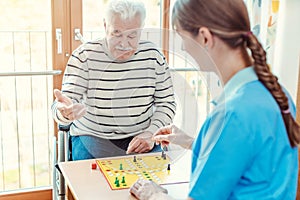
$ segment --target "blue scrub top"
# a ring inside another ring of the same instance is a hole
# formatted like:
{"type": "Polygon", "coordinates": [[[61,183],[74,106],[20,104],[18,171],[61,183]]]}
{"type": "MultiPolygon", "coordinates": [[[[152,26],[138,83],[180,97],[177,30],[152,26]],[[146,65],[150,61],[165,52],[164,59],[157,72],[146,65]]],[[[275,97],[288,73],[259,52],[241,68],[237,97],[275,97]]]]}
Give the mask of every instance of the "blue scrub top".
{"type": "MultiPolygon", "coordinates": [[[[215,102],[215,108],[203,125],[197,138],[193,144],[192,168],[189,197],[199,200],[251,199],[260,200],[276,199],[289,200],[294,200],[296,196],[298,173],[298,148],[291,148],[279,107],[270,93],[262,84],[251,66],[236,73],[225,86],[222,94],[219,99],[215,102]]],[[[290,100],[290,109],[293,116],[295,116],[295,106],[290,100]]]]}

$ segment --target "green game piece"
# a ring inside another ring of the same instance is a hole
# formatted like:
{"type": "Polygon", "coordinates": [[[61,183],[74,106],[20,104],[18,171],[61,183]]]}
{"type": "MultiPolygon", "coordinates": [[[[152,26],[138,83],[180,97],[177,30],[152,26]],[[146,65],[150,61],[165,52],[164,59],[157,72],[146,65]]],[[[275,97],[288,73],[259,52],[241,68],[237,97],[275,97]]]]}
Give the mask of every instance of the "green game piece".
{"type": "Polygon", "coordinates": [[[119,183],[118,177],[116,177],[115,180],[114,184],[115,182],[115,184],[119,183]]]}
{"type": "Polygon", "coordinates": [[[121,183],[125,183],[125,178],[126,177],[122,176],[122,180],[121,183]]]}
{"type": "Polygon", "coordinates": [[[120,168],[118,169],[123,170],[123,168],[122,164],[120,164],[120,168]]]}
{"type": "Polygon", "coordinates": [[[119,180],[116,176],[115,185],[117,187],[121,186],[120,185],[119,180]]]}
{"type": "Polygon", "coordinates": [[[119,181],[116,183],[116,187],[120,187],[119,181]]]}

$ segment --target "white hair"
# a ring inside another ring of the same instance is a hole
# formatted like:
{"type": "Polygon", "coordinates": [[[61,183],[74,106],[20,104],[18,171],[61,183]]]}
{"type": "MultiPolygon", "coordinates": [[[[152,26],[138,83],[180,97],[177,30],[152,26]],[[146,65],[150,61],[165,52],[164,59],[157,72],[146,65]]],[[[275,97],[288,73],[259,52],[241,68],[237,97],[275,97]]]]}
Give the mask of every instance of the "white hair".
{"type": "Polygon", "coordinates": [[[141,26],[145,25],[144,24],[145,19],[146,15],[146,10],[144,5],[141,1],[131,0],[110,0],[106,11],[106,15],[105,19],[109,24],[114,15],[118,14],[122,20],[130,20],[136,17],[140,17],[141,22],[141,26]]]}

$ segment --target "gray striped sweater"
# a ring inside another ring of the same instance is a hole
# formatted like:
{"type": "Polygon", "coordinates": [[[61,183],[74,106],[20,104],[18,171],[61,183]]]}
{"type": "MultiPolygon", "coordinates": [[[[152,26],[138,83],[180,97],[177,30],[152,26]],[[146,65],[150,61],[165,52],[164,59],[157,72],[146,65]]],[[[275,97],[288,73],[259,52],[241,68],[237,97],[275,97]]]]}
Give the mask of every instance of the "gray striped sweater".
{"type": "MultiPolygon", "coordinates": [[[[136,135],[144,131],[149,131],[153,133],[159,128],[172,122],[175,112],[176,107],[171,78],[169,68],[163,55],[155,46],[153,43],[146,41],[140,41],[139,47],[133,56],[128,60],[122,62],[113,60],[108,51],[105,40],[103,39],[83,44],[73,52],[68,62],[63,79],[62,92],[69,97],[75,102],[81,102],[86,106],[87,112],[84,116],[77,120],[73,121],[70,131],[71,135],[92,135],[109,139],[120,139],[136,135]]],[[[55,100],[52,106],[52,113],[55,120],[59,123],[65,125],[72,122],[62,117],[56,107],[55,100]]]]}

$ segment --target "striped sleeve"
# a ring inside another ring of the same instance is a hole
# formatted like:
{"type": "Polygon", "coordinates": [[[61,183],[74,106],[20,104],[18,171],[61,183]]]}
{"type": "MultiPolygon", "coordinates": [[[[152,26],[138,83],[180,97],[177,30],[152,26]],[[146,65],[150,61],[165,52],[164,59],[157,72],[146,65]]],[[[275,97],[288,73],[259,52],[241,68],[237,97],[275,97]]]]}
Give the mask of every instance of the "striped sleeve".
{"type": "Polygon", "coordinates": [[[155,110],[152,117],[151,116],[151,121],[150,126],[145,130],[154,133],[160,128],[164,126],[168,125],[172,122],[175,115],[176,106],[174,94],[173,85],[170,73],[169,67],[162,53],[158,52],[156,54],[157,58],[156,71],[155,73],[156,77],[156,86],[154,96],[154,102],[155,110]]]}
{"type": "MultiPolygon", "coordinates": [[[[70,98],[75,102],[81,102],[83,98],[84,94],[85,96],[87,92],[88,78],[88,72],[87,59],[84,52],[80,46],[79,48],[78,48],[74,51],[69,59],[64,73],[63,82],[61,90],[63,94],[64,94],[70,98]]],[[[57,101],[54,101],[51,107],[53,117],[56,122],[63,125],[67,125],[71,123],[72,121],[65,118],[62,115],[57,108],[57,101]]]]}
{"type": "Polygon", "coordinates": [[[80,102],[87,93],[88,83],[89,79],[88,72],[88,59],[86,56],[85,51],[81,51],[81,48],[77,48],[79,49],[75,50],[68,61],[66,69],[64,75],[63,79],[62,92],[74,101],[76,102],[80,102]]]}

